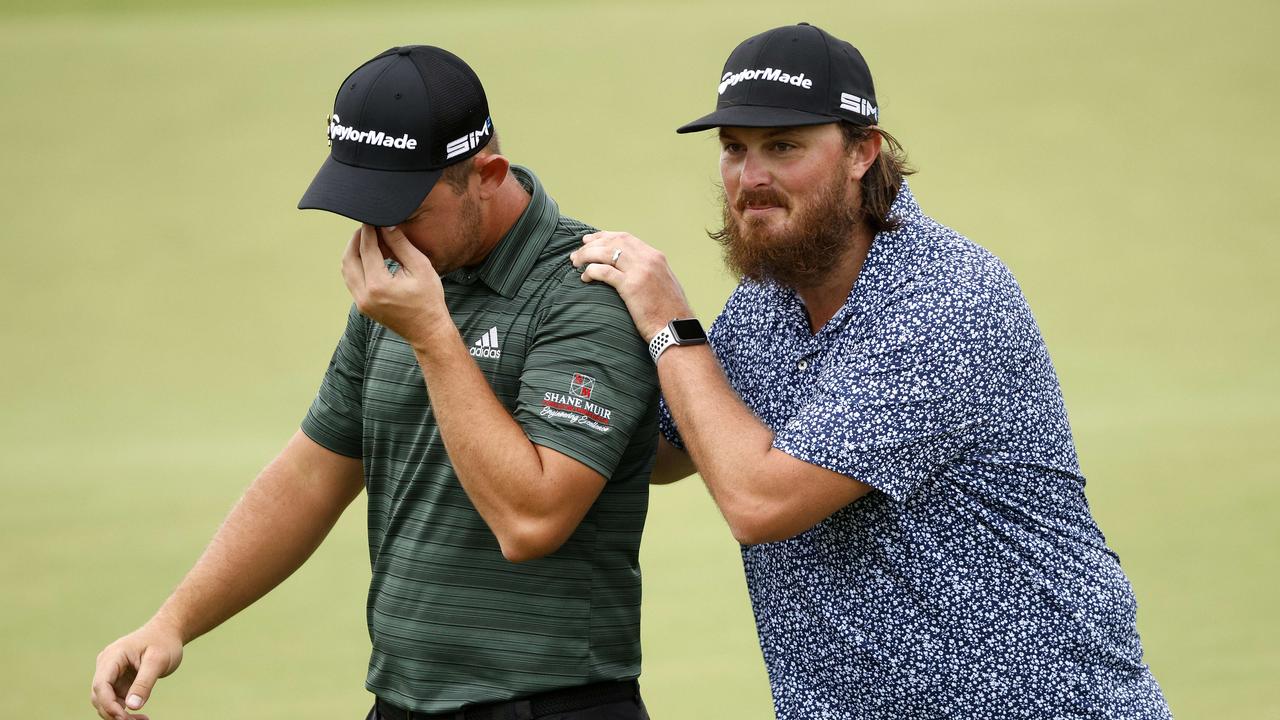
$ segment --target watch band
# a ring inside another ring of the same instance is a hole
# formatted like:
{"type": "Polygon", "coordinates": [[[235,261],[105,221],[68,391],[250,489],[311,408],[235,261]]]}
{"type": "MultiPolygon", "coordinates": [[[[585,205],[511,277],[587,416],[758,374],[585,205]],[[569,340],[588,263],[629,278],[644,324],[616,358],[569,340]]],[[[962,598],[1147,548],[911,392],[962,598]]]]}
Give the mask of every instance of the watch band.
{"type": "Polygon", "coordinates": [[[661,330],[649,343],[648,348],[650,354],[655,364],[656,364],[660,355],[668,348],[672,345],[676,344],[676,339],[669,325],[661,330]]]}

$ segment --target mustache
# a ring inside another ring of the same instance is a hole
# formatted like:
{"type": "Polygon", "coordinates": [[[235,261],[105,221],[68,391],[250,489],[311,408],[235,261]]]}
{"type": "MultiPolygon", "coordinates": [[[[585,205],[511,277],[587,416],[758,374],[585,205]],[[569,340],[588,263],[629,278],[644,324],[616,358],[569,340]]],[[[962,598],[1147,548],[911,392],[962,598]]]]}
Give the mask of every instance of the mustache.
{"type": "Polygon", "coordinates": [[[770,205],[785,208],[790,207],[784,197],[776,190],[772,188],[753,188],[751,189],[740,190],[734,202],[735,209],[740,213],[745,211],[749,205],[770,205]]]}

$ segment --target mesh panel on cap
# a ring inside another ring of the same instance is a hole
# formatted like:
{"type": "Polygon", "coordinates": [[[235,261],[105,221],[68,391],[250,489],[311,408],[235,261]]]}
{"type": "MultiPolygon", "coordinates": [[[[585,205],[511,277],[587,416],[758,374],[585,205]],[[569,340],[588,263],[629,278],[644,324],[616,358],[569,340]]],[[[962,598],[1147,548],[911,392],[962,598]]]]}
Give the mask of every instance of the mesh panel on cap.
{"type": "MultiPolygon", "coordinates": [[[[435,133],[434,141],[440,149],[448,142],[469,132],[479,130],[489,116],[486,97],[479,79],[462,60],[444,50],[435,49],[433,53],[414,53],[409,56],[425,78],[435,133]]],[[[474,153],[468,153],[456,160],[462,159],[474,153]]]]}

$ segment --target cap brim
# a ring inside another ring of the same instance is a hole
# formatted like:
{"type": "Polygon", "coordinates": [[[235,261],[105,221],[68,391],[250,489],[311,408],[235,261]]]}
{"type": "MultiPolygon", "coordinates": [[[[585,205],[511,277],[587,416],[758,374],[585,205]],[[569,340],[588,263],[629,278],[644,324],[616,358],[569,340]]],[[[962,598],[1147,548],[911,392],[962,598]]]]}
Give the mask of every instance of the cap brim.
{"type": "Polygon", "coordinates": [[[299,202],[298,209],[318,209],[333,212],[360,222],[382,227],[399,224],[413,214],[422,203],[444,170],[408,171],[373,170],[346,165],[329,157],[325,161],[299,202]]]}
{"type": "Polygon", "coordinates": [[[751,105],[737,105],[723,108],[677,128],[676,133],[689,133],[719,127],[782,127],[815,125],[839,122],[843,119],[835,116],[823,115],[787,108],[751,105]]]}

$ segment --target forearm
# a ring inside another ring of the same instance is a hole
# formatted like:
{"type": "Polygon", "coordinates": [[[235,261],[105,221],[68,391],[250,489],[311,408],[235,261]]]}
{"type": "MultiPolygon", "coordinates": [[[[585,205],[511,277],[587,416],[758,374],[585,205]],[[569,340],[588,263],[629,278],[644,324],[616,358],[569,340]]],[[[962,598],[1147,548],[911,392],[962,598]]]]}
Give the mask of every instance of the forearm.
{"type": "Polygon", "coordinates": [[[659,370],[664,396],[681,433],[682,438],[708,488],[729,525],[736,540],[745,545],[782,540],[800,533],[869,492],[870,486],[830,470],[797,459],[773,447],[774,433],[745,406],[728,382],[710,349],[702,345],[669,351],[660,358],[659,370]]]}
{"type": "Polygon", "coordinates": [[[772,450],[773,432],[744,405],[728,382],[710,346],[672,347],[660,357],[658,367],[663,396],[680,431],[681,440],[713,497],[732,526],[736,517],[768,505],[786,490],[765,470],[772,450]]]}
{"type": "Polygon", "coordinates": [[[331,460],[343,466],[341,473],[321,473],[301,456],[298,445],[313,442],[298,433],[286,449],[261,472],[229,514],[198,561],[150,622],[166,624],[175,629],[186,643],[212,629],[260,598],[290,575],[314,552],[345,508],[363,487],[357,459],[331,460]]]}
{"type": "Polygon", "coordinates": [[[469,354],[454,326],[442,326],[415,351],[422,370],[434,415],[451,462],[463,488],[506,552],[513,546],[523,544],[528,537],[540,534],[546,524],[552,523],[559,509],[555,493],[549,492],[547,485],[556,479],[545,477],[543,463],[538,450],[493,392],[483,374],[469,354]]]}

